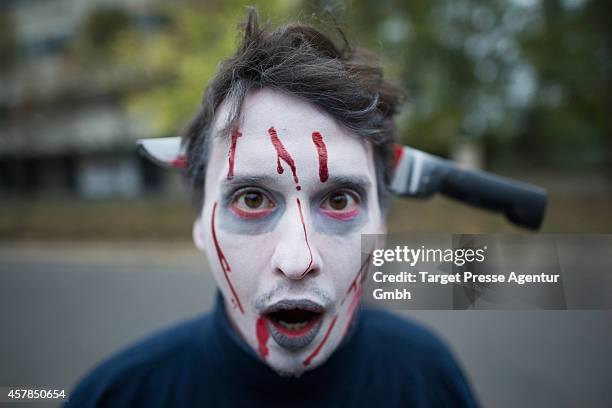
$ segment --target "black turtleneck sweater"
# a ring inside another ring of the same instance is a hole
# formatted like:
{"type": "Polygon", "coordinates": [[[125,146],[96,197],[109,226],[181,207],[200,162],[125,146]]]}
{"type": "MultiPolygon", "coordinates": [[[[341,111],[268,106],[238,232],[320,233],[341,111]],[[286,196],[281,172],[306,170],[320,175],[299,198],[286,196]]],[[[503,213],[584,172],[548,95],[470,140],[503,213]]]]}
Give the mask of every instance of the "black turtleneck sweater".
{"type": "Polygon", "coordinates": [[[232,329],[225,313],[222,298],[218,296],[213,312],[152,336],[121,352],[99,366],[84,379],[71,394],[66,407],[275,407],[475,407],[476,402],[465,379],[454,358],[440,340],[420,326],[383,311],[362,310],[357,314],[351,332],[325,363],[297,378],[280,376],[260,360],[255,353],[232,329]]]}

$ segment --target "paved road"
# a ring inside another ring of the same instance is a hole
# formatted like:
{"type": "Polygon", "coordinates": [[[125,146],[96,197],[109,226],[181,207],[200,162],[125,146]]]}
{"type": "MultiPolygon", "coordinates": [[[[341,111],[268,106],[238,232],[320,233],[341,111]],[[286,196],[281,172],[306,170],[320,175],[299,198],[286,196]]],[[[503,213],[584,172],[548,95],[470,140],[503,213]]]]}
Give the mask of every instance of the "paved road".
{"type": "MultiPolygon", "coordinates": [[[[65,244],[0,245],[0,386],[49,386],[69,388],[101,358],[150,332],[208,309],[212,303],[214,284],[206,268],[206,260],[188,246],[151,244],[137,246],[133,244],[65,244]]],[[[494,311],[460,312],[420,311],[409,313],[443,336],[454,350],[468,373],[483,405],[487,407],[612,407],[612,312],[514,312],[494,311]]]]}

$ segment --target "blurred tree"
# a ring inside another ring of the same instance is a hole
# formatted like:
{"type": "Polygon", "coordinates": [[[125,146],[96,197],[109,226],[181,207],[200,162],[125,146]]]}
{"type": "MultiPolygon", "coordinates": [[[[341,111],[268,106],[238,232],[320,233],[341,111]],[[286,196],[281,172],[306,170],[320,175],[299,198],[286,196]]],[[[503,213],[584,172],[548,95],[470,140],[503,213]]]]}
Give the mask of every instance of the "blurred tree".
{"type": "Polygon", "coordinates": [[[612,126],[608,118],[612,104],[612,27],[610,23],[612,15],[612,3],[603,1],[547,1],[542,4],[543,25],[539,35],[524,39],[524,52],[537,68],[540,84],[536,104],[528,111],[524,131],[519,135],[521,150],[550,158],[568,165],[580,165],[605,162],[612,163],[612,126]]]}
{"type": "MultiPolygon", "coordinates": [[[[409,2],[393,0],[273,0],[257,5],[264,17],[274,16],[273,24],[297,19],[333,28],[326,16],[337,20],[350,38],[382,55],[382,63],[388,75],[405,85],[412,97],[399,119],[403,142],[446,156],[457,141],[472,140],[486,146],[489,165],[534,163],[538,165],[585,165],[612,162],[612,125],[608,118],[612,100],[611,23],[612,3],[599,0],[441,0],[429,2],[409,2]],[[322,19],[310,18],[314,12],[322,19]]],[[[114,49],[124,65],[136,70],[144,77],[162,74],[168,80],[129,98],[129,105],[135,112],[148,112],[155,121],[156,133],[160,135],[176,134],[185,125],[197,107],[205,85],[214,73],[218,62],[232,52],[236,43],[237,23],[244,14],[246,2],[237,0],[200,2],[185,0],[161,11],[173,22],[158,33],[121,31],[114,49]]]]}
{"type": "Polygon", "coordinates": [[[131,25],[130,15],[121,6],[105,6],[95,9],[86,19],[83,26],[83,35],[81,36],[82,44],[86,49],[88,56],[99,56],[106,57],[115,41],[121,33],[129,29],[131,25]]]}
{"type": "Polygon", "coordinates": [[[17,40],[13,22],[11,15],[6,11],[0,8],[0,73],[4,73],[9,71],[13,68],[17,61],[17,40]]]}
{"type": "MultiPolygon", "coordinates": [[[[168,79],[145,91],[133,94],[129,97],[128,105],[133,113],[149,115],[154,121],[154,127],[156,135],[173,135],[179,133],[196,111],[202,97],[205,86],[216,71],[218,63],[233,52],[237,44],[237,29],[242,17],[246,15],[246,6],[252,3],[242,0],[210,1],[205,2],[184,0],[170,7],[163,8],[159,11],[169,19],[170,24],[159,32],[145,32],[134,30],[122,33],[114,51],[121,64],[137,70],[143,75],[152,78],[162,76],[168,79]]],[[[272,16],[276,19],[281,19],[293,13],[296,2],[284,0],[270,0],[258,6],[263,17],[272,16]]]]}
{"type": "MultiPolygon", "coordinates": [[[[489,152],[489,161],[497,164],[536,161],[540,164],[581,165],[612,161],[612,138],[608,116],[611,95],[611,76],[612,3],[594,0],[515,0],[511,1],[457,0],[441,0],[433,2],[407,2],[388,0],[346,2],[356,7],[343,7],[344,23],[364,46],[378,50],[411,93],[412,99],[400,121],[404,142],[443,155],[461,138],[471,138],[485,143],[489,152]]],[[[340,2],[329,0],[324,2],[329,9],[338,11],[340,2]]]]}

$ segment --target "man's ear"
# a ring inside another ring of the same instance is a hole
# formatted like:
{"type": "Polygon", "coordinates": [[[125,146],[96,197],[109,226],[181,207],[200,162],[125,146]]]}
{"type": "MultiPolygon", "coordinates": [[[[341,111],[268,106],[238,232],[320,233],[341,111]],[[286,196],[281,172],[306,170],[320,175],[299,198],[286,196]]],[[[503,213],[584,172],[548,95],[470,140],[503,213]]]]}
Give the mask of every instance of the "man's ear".
{"type": "Polygon", "coordinates": [[[192,235],[195,246],[203,253],[205,249],[205,244],[204,231],[201,217],[198,217],[194,222],[192,231],[192,235]]]}

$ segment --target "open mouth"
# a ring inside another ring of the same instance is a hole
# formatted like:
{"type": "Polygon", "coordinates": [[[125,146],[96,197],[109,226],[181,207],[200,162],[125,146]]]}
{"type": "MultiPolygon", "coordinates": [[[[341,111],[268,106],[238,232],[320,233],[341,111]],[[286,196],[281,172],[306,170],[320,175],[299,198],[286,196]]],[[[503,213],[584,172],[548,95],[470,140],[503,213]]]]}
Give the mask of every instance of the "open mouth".
{"type": "Polygon", "coordinates": [[[291,350],[296,350],[302,348],[311,343],[320,329],[324,313],[324,309],[315,303],[307,300],[285,300],[277,303],[267,310],[264,315],[271,337],[282,347],[291,350]]]}

